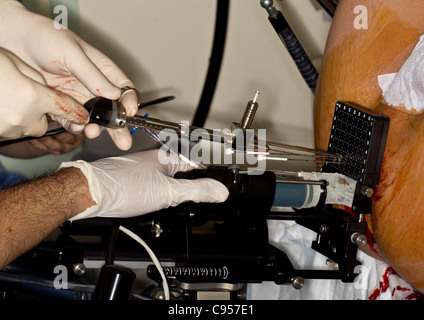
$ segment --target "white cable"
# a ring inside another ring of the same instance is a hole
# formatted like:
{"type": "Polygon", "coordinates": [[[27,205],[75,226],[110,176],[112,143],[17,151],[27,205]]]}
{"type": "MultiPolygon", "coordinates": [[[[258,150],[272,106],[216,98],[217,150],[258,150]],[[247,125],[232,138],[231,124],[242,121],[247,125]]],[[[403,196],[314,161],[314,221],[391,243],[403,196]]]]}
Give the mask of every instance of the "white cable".
{"type": "Polygon", "coordinates": [[[123,226],[120,226],[119,229],[123,232],[125,233],[136,241],[144,247],[155,265],[159,272],[161,276],[163,282],[163,286],[165,298],[165,300],[170,300],[170,293],[168,283],[162,267],[159,261],[154,253],[146,243],[137,235],[123,226]]]}

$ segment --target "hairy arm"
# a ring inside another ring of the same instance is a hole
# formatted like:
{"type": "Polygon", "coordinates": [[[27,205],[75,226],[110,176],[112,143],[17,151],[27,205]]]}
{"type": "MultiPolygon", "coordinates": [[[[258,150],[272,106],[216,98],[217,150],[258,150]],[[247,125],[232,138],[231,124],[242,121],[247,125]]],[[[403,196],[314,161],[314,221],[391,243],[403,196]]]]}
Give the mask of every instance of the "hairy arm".
{"type": "Polygon", "coordinates": [[[13,260],[39,243],[62,223],[95,204],[91,198],[86,177],[78,168],[68,168],[60,171],[50,176],[42,178],[0,191],[0,268],[2,268],[13,260]]]}

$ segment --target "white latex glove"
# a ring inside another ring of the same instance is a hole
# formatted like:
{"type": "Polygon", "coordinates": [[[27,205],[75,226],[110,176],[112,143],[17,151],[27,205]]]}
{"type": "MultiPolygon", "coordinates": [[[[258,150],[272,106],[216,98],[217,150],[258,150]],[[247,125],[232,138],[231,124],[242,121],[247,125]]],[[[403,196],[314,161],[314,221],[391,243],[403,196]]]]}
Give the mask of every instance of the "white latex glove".
{"type": "MultiPolygon", "coordinates": [[[[16,0],[0,0],[0,46],[7,48],[40,72],[49,86],[72,97],[81,104],[77,109],[79,114],[84,114],[85,112],[81,105],[95,96],[102,96],[112,100],[120,99],[121,95],[121,88],[125,86],[134,87],[134,85],[124,73],[107,57],[102,53],[88,44],[68,29],[55,29],[53,20],[28,11],[16,0]]],[[[121,129],[107,129],[118,148],[125,150],[131,148],[132,138],[127,128],[121,129]]],[[[137,112],[138,102],[138,96],[132,91],[128,91],[121,101],[130,117],[137,112]]],[[[76,133],[84,128],[80,126],[70,125],[71,120],[59,115],[52,114],[54,119],[60,123],[67,129],[76,133]]],[[[90,124],[85,127],[84,131],[88,138],[96,138],[103,130],[98,125],[90,124]]],[[[68,106],[65,104],[65,110],[69,111],[68,106]]],[[[55,99],[60,104],[61,100],[55,99]]]]}
{"type": "Polygon", "coordinates": [[[46,84],[42,75],[37,71],[10,52],[0,47],[0,68],[1,72],[0,81],[0,95],[1,99],[0,108],[0,112],[2,116],[2,121],[0,127],[0,136],[6,138],[15,139],[25,135],[30,136],[40,136],[45,133],[48,125],[46,114],[82,125],[85,125],[89,121],[88,113],[83,111],[80,104],[72,98],[53,89],[49,88],[46,84]]]}
{"type": "Polygon", "coordinates": [[[62,163],[59,169],[70,167],[77,167],[84,173],[88,180],[91,197],[96,204],[71,219],[75,220],[94,217],[116,217],[127,218],[153,212],[188,201],[201,202],[224,202],[229,194],[228,189],[221,183],[213,179],[205,178],[193,180],[179,179],[172,178],[176,172],[193,170],[191,166],[181,161],[176,155],[169,154],[169,164],[161,164],[159,160],[160,152],[162,160],[166,152],[160,149],[136,153],[119,157],[114,157],[102,159],[89,163],[82,161],[68,162],[62,163]]]}

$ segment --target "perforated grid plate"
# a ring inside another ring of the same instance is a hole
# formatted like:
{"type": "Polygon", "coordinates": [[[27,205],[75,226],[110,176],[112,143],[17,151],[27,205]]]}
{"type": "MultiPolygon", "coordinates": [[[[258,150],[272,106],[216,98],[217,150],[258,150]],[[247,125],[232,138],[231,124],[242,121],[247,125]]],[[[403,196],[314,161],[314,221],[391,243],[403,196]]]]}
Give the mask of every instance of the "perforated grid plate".
{"type": "Polygon", "coordinates": [[[323,172],[334,172],[343,174],[365,185],[371,186],[379,184],[380,174],[389,125],[389,118],[382,114],[350,102],[342,102],[340,101],[336,103],[329,143],[328,148],[329,152],[342,155],[343,159],[342,163],[326,163],[323,167],[323,172]]]}

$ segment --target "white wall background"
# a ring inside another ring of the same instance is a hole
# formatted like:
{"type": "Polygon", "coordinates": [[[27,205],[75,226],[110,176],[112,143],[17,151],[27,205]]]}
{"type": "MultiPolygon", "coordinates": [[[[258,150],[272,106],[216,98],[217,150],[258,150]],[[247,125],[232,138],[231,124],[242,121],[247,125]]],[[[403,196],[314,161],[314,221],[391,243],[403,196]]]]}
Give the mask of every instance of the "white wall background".
{"type": "MultiPolygon", "coordinates": [[[[52,16],[54,5],[63,4],[69,7],[69,27],[90,43],[112,58],[130,77],[142,93],[145,100],[166,95],[176,95],[176,100],[148,108],[150,116],[172,121],[192,120],[200,97],[209,61],[215,20],[216,0],[165,0],[159,1],[137,0],[26,0],[30,9],[52,16]]],[[[312,108],[313,96],[268,20],[268,16],[258,0],[231,0],[227,40],[223,64],[216,92],[205,128],[229,128],[231,122],[240,120],[247,102],[253,97],[255,90],[260,90],[259,107],[253,127],[267,129],[267,138],[293,144],[313,147],[312,108]]],[[[275,0],[276,5],[284,14],[307,51],[318,67],[323,52],[330,23],[314,0],[275,0]]],[[[27,174],[33,174],[54,167],[64,159],[73,157],[76,152],[62,156],[48,156],[33,160],[18,160],[2,157],[1,162],[7,169],[27,174]]],[[[88,141],[87,147],[90,151],[117,152],[107,138],[103,137],[96,141],[88,141]]],[[[142,137],[136,137],[133,151],[141,149],[151,142],[142,137]]]]}

